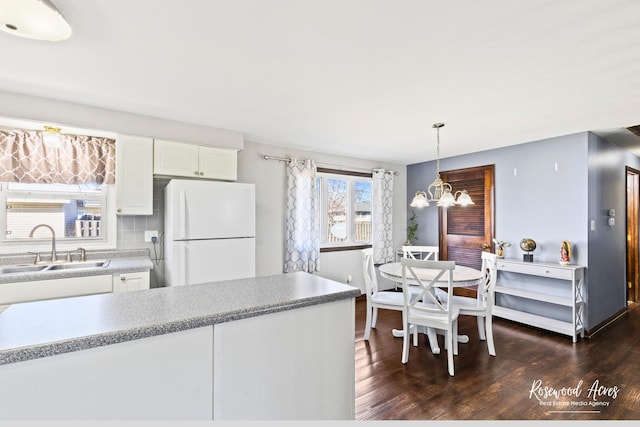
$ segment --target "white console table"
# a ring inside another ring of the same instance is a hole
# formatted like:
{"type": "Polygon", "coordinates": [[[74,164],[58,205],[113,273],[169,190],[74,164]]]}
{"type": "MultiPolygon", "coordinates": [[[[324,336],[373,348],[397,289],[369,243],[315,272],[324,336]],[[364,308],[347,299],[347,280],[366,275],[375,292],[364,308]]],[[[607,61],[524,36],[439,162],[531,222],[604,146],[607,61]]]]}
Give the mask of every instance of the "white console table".
{"type": "Polygon", "coordinates": [[[571,336],[576,343],[578,335],[584,337],[583,313],[585,304],[583,294],[584,271],[585,267],[577,265],[563,265],[551,263],[528,262],[512,259],[498,259],[498,271],[545,277],[570,282],[559,284],[567,287],[566,292],[559,292],[555,295],[545,292],[532,285],[530,289],[522,289],[505,286],[499,280],[495,290],[496,294],[512,295],[517,297],[549,303],[567,307],[571,310],[571,321],[563,321],[536,314],[501,306],[496,303],[493,313],[496,316],[571,336]]]}

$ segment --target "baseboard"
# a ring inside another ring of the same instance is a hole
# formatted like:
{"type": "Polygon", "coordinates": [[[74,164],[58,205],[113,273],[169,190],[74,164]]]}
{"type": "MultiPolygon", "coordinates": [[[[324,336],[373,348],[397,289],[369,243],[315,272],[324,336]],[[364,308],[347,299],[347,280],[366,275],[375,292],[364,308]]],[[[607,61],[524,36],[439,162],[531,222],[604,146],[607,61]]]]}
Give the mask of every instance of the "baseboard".
{"type": "Polygon", "coordinates": [[[585,330],[585,337],[590,338],[605,329],[627,313],[627,308],[625,307],[607,319],[592,328],[585,330]]]}

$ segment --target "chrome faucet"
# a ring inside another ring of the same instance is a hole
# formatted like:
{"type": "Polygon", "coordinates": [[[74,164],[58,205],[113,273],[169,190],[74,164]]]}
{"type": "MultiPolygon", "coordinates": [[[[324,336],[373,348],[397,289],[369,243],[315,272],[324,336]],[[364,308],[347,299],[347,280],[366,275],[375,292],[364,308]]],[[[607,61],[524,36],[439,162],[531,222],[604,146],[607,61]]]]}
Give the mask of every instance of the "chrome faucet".
{"type": "Polygon", "coordinates": [[[52,261],[53,262],[57,261],[56,250],[56,244],[55,233],[54,229],[50,226],[46,224],[38,224],[32,228],[28,237],[33,238],[33,235],[36,230],[41,227],[45,227],[49,229],[51,231],[52,237],[51,262],[52,261]]]}
{"type": "Polygon", "coordinates": [[[79,261],[83,261],[82,262],[86,261],[86,250],[84,248],[80,247],[76,250],[80,252],[80,257],[79,261]]]}

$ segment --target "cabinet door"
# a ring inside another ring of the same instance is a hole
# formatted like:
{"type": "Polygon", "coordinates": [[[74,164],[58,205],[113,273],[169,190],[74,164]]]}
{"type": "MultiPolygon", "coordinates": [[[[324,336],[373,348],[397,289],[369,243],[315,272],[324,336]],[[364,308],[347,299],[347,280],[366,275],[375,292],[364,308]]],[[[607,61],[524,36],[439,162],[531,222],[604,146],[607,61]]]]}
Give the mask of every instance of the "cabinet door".
{"type": "Polygon", "coordinates": [[[201,178],[215,179],[233,181],[237,181],[237,151],[230,149],[223,149],[203,146],[199,146],[199,173],[201,178]]]}
{"type": "Polygon", "coordinates": [[[199,176],[198,167],[198,146],[190,144],[155,139],[154,144],[154,163],[153,168],[154,174],[161,175],[191,177],[199,176]]]}
{"type": "Polygon", "coordinates": [[[116,206],[118,215],[153,215],[153,142],[152,138],[123,135],[118,135],[116,143],[116,206]]]}
{"type": "MultiPolygon", "coordinates": [[[[213,338],[212,325],[77,351],[0,366],[0,425],[37,424],[66,424],[66,420],[79,420],[71,423],[79,425],[128,423],[183,425],[191,420],[200,421],[200,425],[212,425],[213,399],[213,338]]],[[[87,319],[76,319],[80,323],[87,319]]]]}
{"type": "Polygon", "coordinates": [[[124,292],[148,289],[150,288],[150,275],[148,270],[144,272],[138,272],[117,274],[113,276],[113,292],[124,292]]]}

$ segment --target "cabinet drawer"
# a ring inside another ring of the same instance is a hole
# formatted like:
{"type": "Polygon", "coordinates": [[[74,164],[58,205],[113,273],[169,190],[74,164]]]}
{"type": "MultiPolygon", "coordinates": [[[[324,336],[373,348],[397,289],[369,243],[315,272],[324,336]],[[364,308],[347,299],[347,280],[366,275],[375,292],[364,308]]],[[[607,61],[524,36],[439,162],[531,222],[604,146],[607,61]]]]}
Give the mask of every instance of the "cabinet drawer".
{"type": "Polygon", "coordinates": [[[573,276],[573,270],[563,268],[544,265],[537,265],[533,264],[529,265],[525,263],[513,263],[501,261],[498,261],[498,269],[502,271],[516,272],[517,273],[541,276],[566,280],[572,280],[573,276]]]}
{"type": "Polygon", "coordinates": [[[144,272],[136,272],[117,274],[113,276],[113,293],[125,292],[148,289],[150,288],[150,274],[148,270],[144,272]]]}

